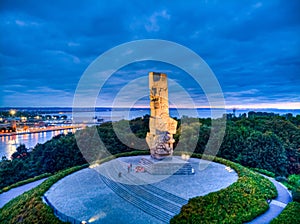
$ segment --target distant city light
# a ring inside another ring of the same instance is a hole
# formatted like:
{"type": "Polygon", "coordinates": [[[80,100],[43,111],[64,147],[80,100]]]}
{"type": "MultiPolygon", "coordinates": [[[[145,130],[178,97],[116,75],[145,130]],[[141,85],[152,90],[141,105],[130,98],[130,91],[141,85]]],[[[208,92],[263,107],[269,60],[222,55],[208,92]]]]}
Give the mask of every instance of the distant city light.
{"type": "Polygon", "coordinates": [[[11,109],[9,113],[13,116],[16,114],[16,110],[12,109],[11,109]]]}

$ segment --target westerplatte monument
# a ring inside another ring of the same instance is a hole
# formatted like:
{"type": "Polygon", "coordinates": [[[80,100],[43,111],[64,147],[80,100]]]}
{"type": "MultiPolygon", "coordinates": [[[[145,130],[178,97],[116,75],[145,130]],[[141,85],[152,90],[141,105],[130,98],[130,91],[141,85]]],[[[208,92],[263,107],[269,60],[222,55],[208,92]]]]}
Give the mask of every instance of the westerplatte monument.
{"type": "Polygon", "coordinates": [[[173,144],[175,141],[172,135],[176,133],[177,121],[169,117],[168,91],[167,75],[162,73],[150,72],[149,75],[150,99],[150,104],[151,114],[149,124],[150,133],[149,131],[147,134],[146,140],[150,150],[152,158],[159,159],[163,159],[169,157],[173,155],[173,144]]]}
{"type": "Polygon", "coordinates": [[[149,75],[150,101],[150,105],[151,113],[150,117],[149,126],[150,132],[147,133],[146,140],[148,145],[150,149],[151,159],[147,159],[145,158],[141,159],[140,164],[144,167],[146,172],[156,175],[187,175],[194,174],[194,170],[189,162],[173,157],[173,144],[175,141],[172,135],[176,133],[177,125],[177,121],[171,118],[169,115],[168,90],[167,75],[162,73],[150,72],[149,75]]]}

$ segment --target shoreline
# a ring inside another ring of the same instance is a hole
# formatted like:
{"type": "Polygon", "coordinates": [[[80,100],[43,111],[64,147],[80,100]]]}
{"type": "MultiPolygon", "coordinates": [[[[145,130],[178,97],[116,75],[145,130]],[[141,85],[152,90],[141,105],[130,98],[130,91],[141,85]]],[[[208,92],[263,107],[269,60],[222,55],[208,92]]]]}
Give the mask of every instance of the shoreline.
{"type": "Polygon", "coordinates": [[[10,136],[19,135],[32,134],[34,133],[49,132],[63,130],[73,129],[77,129],[76,130],[84,128],[87,125],[80,124],[82,125],[76,125],[64,126],[48,127],[50,128],[41,129],[31,130],[27,132],[18,132],[4,133],[0,133],[0,137],[10,136]]]}

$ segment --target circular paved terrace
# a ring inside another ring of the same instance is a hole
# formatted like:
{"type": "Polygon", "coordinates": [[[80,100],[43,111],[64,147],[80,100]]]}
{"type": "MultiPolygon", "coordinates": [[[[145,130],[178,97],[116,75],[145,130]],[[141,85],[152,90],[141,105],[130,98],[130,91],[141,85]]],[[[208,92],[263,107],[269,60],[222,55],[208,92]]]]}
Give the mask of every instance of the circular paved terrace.
{"type": "MultiPolygon", "coordinates": [[[[208,161],[192,158],[189,161],[195,171],[195,175],[152,175],[148,173],[136,173],[134,170],[141,158],[151,159],[149,156],[135,156],[133,157],[124,157],[115,159],[95,167],[83,169],[64,178],[56,183],[45,193],[45,197],[52,206],[61,213],[74,219],[79,221],[84,220],[93,223],[128,223],[132,224],[139,223],[168,223],[171,218],[180,212],[181,206],[187,203],[189,198],[204,195],[227,187],[238,179],[237,173],[224,165],[216,163],[208,163],[208,161]],[[132,164],[132,170],[128,171],[128,165],[132,164]]],[[[178,157],[172,160],[178,162],[183,161],[178,157]]]]}

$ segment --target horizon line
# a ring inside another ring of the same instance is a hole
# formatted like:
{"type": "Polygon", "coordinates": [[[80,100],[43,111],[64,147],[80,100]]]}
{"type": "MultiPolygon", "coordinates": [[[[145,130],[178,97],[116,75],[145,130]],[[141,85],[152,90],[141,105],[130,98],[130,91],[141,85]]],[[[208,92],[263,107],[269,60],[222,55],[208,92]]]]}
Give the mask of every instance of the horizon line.
{"type": "MultiPolygon", "coordinates": [[[[135,106],[131,107],[127,106],[122,107],[110,106],[106,106],[86,107],[82,107],[62,106],[14,106],[16,107],[8,106],[0,106],[0,109],[13,109],[38,108],[45,109],[58,108],[79,109],[83,109],[102,108],[106,108],[125,109],[129,109],[127,108],[134,109],[150,109],[150,107],[148,106],[135,106]]],[[[211,107],[207,106],[191,107],[183,107],[185,106],[173,107],[171,106],[168,108],[173,109],[213,109],[238,110],[246,110],[255,109],[253,110],[262,109],[267,109],[286,110],[300,110],[300,108],[296,108],[272,107],[251,107],[253,106],[247,107],[235,107],[231,106],[225,107],[211,107]]]]}

